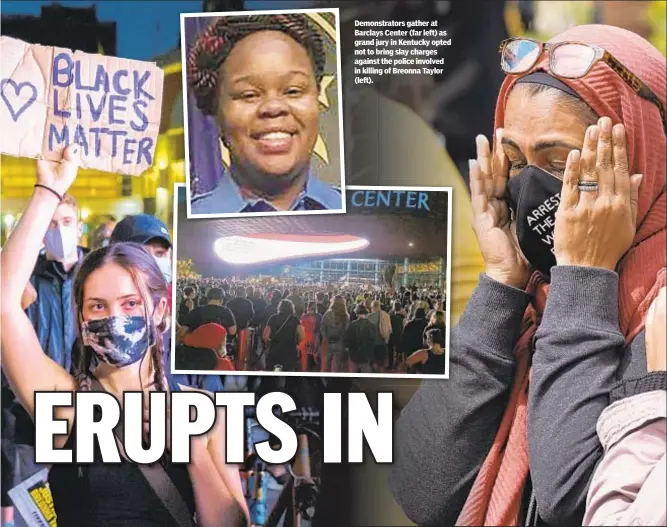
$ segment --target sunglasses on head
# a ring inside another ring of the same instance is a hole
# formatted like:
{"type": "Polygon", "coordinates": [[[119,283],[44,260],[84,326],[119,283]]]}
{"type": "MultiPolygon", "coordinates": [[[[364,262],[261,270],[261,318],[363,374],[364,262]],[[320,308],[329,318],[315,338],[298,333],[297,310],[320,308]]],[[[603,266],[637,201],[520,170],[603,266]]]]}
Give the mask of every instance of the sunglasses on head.
{"type": "Polygon", "coordinates": [[[656,105],[660,114],[665,132],[667,136],[667,120],[664,106],[655,93],[640,79],[607,51],[597,46],[585,43],[575,42],[544,43],[529,38],[520,37],[507,39],[500,43],[499,51],[501,58],[501,68],[506,75],[521,75],[527,73],[538,63],[545,51],[549,53],[549,66],[550,72],[553,76],[566,79],[578,79],[587,75],[595,63],[601,61],[608,65],[636,94],[656,105]]]}

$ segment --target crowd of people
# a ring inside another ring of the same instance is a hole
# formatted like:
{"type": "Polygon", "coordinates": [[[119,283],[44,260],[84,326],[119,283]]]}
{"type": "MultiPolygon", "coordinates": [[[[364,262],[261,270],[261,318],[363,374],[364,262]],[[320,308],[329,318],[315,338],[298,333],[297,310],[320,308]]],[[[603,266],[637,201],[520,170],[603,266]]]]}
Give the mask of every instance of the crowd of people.
{"type": "MultiPolygon", "coordinates": [[[[76,155],[69,148],[62,163],[38,161],[35,192],[2,250],[2,525],[24,525],[8,492],[47,467],[35,463],[34,393],[38,391],[107,391],[122,400],[123,391],[200,389],[223,391],[221,376],[187,376],[170,374],[171,324],[172,241],[167,226],[156,217],[145,214],[127,216],[113,227],[103,240],[90,240],[97,248],[83,248],[83,227],[75,198],[66,192],[77,175],[76,155]]],[[[62,464],[49,467],[48,482],[59,524],[86,525],[119,524],[170,524],[173,512],[160,503],[167,480],[171,480],[182,498],[185,515],[198,515],[202,525],[211,525],[221,517],[229,518],[230,525],[242,525],[248,514],[238,467],[222,462],[224,424],[193,446],[193,461],[187,467],[173,465],[165,458],[155,465],[153,484],[142,476],[144,468],[124,458],[118,466],[102,464],[98,457],[92,465],[62,464]],[[118,494],[117,482],[122,480],[124,491],[118,494]]],[[[64,407],[56,410],[56,419],[69,421],[69,434],[58,438],[56,448],[73,446],[75,409],[64,407]]]]}
{"type": "Polygon", "coordinates": [[[446,358],[446,299],[441,289],[433,287],[402,286],[397,289],[380,289],[370,286],[303,286],[278,282],[264,283],[254,280],[201,278],[179,281],[177,292],[177,340],[176,357],[178,369],[255,370],[302,372],[391,373],[445,374],[446,358]]]}

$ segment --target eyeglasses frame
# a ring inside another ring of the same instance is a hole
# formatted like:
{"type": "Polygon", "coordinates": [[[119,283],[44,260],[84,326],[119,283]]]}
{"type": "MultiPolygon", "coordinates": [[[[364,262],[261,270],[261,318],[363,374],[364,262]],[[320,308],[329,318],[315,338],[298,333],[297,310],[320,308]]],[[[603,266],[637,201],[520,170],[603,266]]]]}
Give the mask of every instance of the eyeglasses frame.
{"type": "Polygon", "coordinates": [[[567,79],[577,79],[585,77],[596,63],[601,61],[608,65],[634,92],[642,98],[656,105],[661,117],[664,131],[667,136],[667,118],[664,106],[656,94],[637,76],[626,67],[609,52],[598,46],[586,43],[574,41],[567,41],[555,43],[546,43],[526,37],[514,37],[503,40],[500,44],[498,51],[501,56],[507,45],[514,41],[528,41],[539,45],[539,53],[532,64],[521,72],[509,72],[501,66],[505,74],[513,76],[523,75],[532,69],[540,60],[546,51],[549,53],[549,63],[550,73],[556,77],[567,79]],[[553,51],[563,45],[573,44],[585,46],[593,50],[595,54],[584,74],[574,77],[560,76],[553,72],[553,67],[552,63],[554,55],[553,51]]]}

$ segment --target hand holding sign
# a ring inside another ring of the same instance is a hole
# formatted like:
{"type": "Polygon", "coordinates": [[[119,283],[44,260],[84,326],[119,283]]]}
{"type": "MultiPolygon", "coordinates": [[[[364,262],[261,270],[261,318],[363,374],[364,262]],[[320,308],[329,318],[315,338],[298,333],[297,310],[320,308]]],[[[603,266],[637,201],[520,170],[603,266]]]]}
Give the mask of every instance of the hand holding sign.
{"type": "Polygon", "coordinates": [[[81,166],[137,176],[152,166],[160,122],[163,80],[163,71],[153,64],[149,63],[70,51],[66,49],[33,45],[3,35],[0,39],[2,58],[0,81],[0,121],[3,131],[0,149],[3,153],[20,157],[32,157],[54,161],[61,160],[64,148],[73,143],[79,146],[81,166]]]}
{"type": "Polygon", "coordinates": [[[66,193],[75,180],[78,172],[78,164],[80,160],[79,151],[79,147],[71,145],[64,150],[62,161],[37,160],[37,183],[53,190],[62,196],[66,193]]]}

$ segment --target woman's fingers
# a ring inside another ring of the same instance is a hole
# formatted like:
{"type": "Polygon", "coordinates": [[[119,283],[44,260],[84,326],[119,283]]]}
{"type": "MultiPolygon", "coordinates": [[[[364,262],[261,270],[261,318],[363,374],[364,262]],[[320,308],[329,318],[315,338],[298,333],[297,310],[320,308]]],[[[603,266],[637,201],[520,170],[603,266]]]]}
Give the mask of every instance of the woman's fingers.
{"type": "Polygon", "coordinates": [[[599,127],[595,125],[589,127],[586,134],[582,151],[580,163],[581,167],[578,184],[583,182],[583,186],[579,190],[579,204],[585,206],[589,206],[595,199],[597,195],[597,189],[593,186],[586,190],[585,184],[599,183],[596,169],[597,147],[599,136],[599,127]]]}
{"type": "Polygon", "coordinates": [[[614,186],[616,195],[626,199],[630,198],[630,177],[628,164],[625,130],[623,124],[618,124],[613,127],[613,162],[615,183],[614,186]]]}
{"type": "Polygon", "coordinates": [[[480,168],[484,190],[485,190],[487,197],[492,197],[493,192],[492,158],[489,143],[487,139],[484,135],[478,135],[476,139],[477,153],[477,159],[480,168]]]}
{"type": "Polygon", "coordinates": [[[599,136],[597,144],[595,169],[596,170],[598,185],[598,196],[613,196],[615,192],[614,188],[615,182],[615,178],[612,148],[612,120],[608,117],[601,117],[598,122],[598,126],[599,136]]]}
{"type": "Polygon", "coordinates": [[[563,178],[563,185],[561,193],[560,209],[566,209],[576,207],[579,200],[579,195],[578,182],[580,178],[581,166],[581,155],[578,150],[574,150],[569,153],[566,163],[566,166],[563,178]]]}
{"type": "Polygon", "coordinates": [[[509,172],[509,161],[502,146],[503,130],[502,128],[498,128],[495,133],[494,150],[494,154],[492,164],[493,192],[493,196],[497,197],[501,197],[505,194],[509,172]]]}
{"type": "Polygon", "coordinates": [[[485,212],[487,207],[488,201],[483,178],[478,160],[469,160],[469,174],[473,212],[477,216],[485,212]]]}

